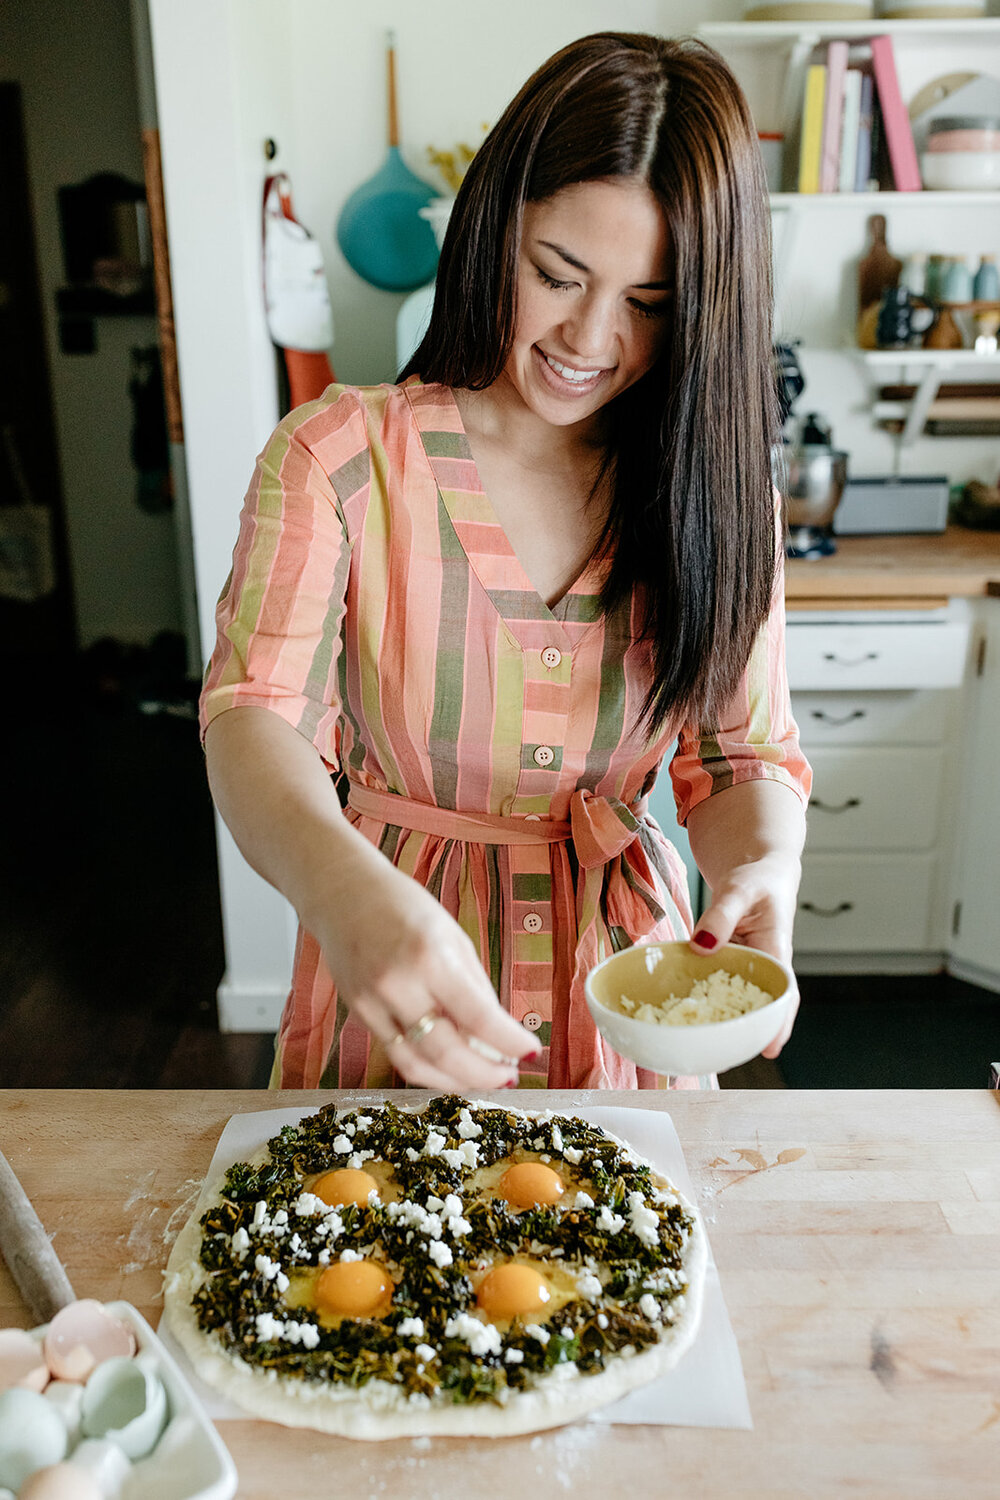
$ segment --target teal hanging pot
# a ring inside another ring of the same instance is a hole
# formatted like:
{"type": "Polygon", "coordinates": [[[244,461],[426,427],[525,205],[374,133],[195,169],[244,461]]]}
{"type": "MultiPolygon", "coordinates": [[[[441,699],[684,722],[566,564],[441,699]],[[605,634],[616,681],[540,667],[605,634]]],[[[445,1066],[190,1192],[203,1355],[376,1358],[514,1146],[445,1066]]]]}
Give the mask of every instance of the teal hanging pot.
{"type": "Polygon", "coordinates": [[[336,235],[341,250],[350,267],[363,279],[381,289],[400,292],[412,290],[433,280],[438,260],[438,248],[430,224],[420,216],[419,210],[441,194],[409,170],[400,153],[395,84],[394,33],[387,33],[388,108],[388,150],[386,160],[376,174],[358,187],[346,201],[337,220],[336,235]]]}

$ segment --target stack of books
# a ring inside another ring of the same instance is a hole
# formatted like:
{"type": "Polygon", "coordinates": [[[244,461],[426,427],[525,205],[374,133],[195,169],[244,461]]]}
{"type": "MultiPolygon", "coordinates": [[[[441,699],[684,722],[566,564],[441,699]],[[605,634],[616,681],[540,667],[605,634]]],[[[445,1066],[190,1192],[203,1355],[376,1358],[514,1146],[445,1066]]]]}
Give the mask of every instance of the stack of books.
{"type": "Polygon", "coordinates": [[[817,50],[805,73],[799,149],[797,188],[800,193],[864,192],[878,190],[917,191],[923,187],[908,113],[900,92],[891,38],[883,34],[859,44],[833,39],[817,50]]]}

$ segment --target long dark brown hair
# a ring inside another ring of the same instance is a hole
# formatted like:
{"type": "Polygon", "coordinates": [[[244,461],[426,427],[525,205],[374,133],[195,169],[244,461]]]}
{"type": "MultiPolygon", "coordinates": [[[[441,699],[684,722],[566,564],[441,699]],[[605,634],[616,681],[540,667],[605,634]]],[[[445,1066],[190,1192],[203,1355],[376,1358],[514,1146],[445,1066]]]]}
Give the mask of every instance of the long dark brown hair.
{"type": "Polygon", "coordinates": [[[611,560],[602,602],[607,611],[622,607],[639,584],[643,632],[651,647],[655,677],[641,715],[656,730],[684,715],[707,727],[716,723],[746,667],[755,638],[768,613],[775,579],[775,529],[770,453],[779,431],[771,330],[772,299],[769,209],[755,128],[739,85],[720,55],[699,41],[607,32],[583,37],[558,52],[528,80],[480,147],[457,196],[442,251],[429,330],[402,374],[477,391],[498,379],[513,345],[523,205],[548,199],[567,185],[599,179],[637,178],[646,182],[666,213],[677,285],[664,350],[652,369],[606,408],[611,502],[601,547],[611,560]]]}

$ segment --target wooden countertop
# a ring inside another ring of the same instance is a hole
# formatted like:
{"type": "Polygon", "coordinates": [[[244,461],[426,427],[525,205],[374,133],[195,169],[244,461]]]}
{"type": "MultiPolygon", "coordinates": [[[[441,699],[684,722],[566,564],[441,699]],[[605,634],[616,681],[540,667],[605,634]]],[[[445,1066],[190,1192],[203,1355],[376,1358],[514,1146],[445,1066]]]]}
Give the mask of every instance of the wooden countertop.
{"type": "Polygon", "coordinates": [[[942,607],[950,597],[1000,594],[1000,532],[975,531],[951,525],[943,534],[836,538],[837,551],[829,558],[786,562],[786,601],[789,611],[831,609],[922,608],[942,607]]]}
{"type": "MultiPolygon", "coordinates": [[[[793,1498],[995,1496],[1000,1462],[1000,1257],[1000,1095],[983,1091],[732,1091],[705,1093],[531,1094],[530,1104],[571,1110],[587,1102],[670,1111],[709,1231],[744,1366],[754,1431],[579,1424],[533,1437],[364,1444],[251,1420],[218,1424],[239,1468],[242,1500],[306,1496],[487,1497],[643,1495],[793,1498]],[[804,1154],[780,1164],[778,1154],[796,1148],[804,1154]]],[[[192,1207],[222,1127],[231,1113],[336,1100],[335,1093],[34,1091],[0,1093],[2,1146],[52,1238],[78,1295],[130,1301],[155,1324],[159,1320],[161,1272],[174,1237],[192,1207]]],[[[5,1267],[0,1264],[0,1324],[27,1326],[29,1319],[5,1267]]]]}

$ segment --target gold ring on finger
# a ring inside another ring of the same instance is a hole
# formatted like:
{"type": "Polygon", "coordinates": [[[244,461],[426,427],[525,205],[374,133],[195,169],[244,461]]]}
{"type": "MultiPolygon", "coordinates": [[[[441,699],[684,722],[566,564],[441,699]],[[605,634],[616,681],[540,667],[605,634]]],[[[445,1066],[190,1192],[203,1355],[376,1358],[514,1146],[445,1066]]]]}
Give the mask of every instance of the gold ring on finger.
{"type": "Polygon", "coordinates": [[[402,1043],[413,1046],[417,1045],[425,1039],[434,1028],[440,1018],[437,1014],[429,1013],[423,1016],[405,1030],[396,1034],[392,1039],[391,1045],[402,1043]]]}

